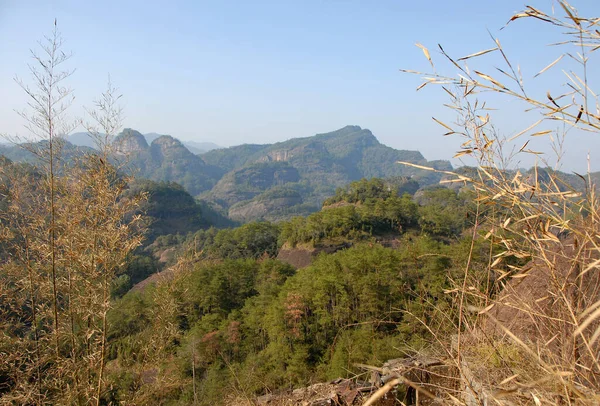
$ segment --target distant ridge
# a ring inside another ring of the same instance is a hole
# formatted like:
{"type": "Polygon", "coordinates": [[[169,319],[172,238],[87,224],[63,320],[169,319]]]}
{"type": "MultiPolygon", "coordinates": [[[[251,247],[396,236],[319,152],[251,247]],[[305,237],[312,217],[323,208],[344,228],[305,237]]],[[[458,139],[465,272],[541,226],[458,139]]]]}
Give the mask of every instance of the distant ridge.
{"type": "MultiPolygon", "coordinates": [[[[224,148],[214,143],[210,142],[184,141],[181,141],[184,146],[191,152],[195,154],[201,154],[215,149],[224,148]]],[[[96,146],[93,140],[90,136],[88,132],[78,132],[68,135],[67,140],[72,144],[78,146],[82,146],[91,148],[95,148],[96,146]]],[[[161,137],[163,134],[153,133],[142,134],[148,144],[157,138],[161,137]]]]}
{"type": "MultiPolygon", "coordinates": [[[[183,186],[189,193],[206,201],[235,221],[264,220],[281,220],[296,215],[305,215],[320,209],[323,200],[334,194],[336,189],[361,178],[409,178],[422,187],[439,183],[440,174],[398,164],[400,160],[444,170],[453,169],[449,161],[427,161],[419,151],[409,150],[398,150],[381,144],[370,130],[354,125],[350,125],[334,131],[272,144],[247,144],[226,148],[213,149],[200,155],[194,154],[185,143],[171,136],[154,133],[143,134],[131,128],[124,129],[113,141],[119,154],[137,177],[158,181],[176,182],[183,186]]],[[[85,133],[71,134],[68,139],[88,146],[71,146],[72,154],[76,154],[92,145],[90,137],[85,133]]],[[[1,151],[11,159],[26,160],[20,148],[3,147],[1,151]]]]}

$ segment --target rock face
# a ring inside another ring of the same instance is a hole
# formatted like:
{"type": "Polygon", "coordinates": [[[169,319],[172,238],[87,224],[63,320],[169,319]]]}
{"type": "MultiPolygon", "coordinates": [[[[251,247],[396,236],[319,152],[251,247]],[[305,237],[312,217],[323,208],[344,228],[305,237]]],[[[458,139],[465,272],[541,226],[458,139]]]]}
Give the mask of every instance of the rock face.
{"type": "MultiPolygon", "coordinates": [[[[304,388],[300,388],[290,391],[262,396],[257,399],[257,404],[263,406],[327,406],[331,405],[346,406],[358,406],[364,404],[378,388],[367,383],[358,383],[348,379],[338,379],[328,383],[319,383],[304,388]]],[[[391,392],[386,394],[372,404],[374,406],[390,406],[397,405],[398,401],[394,393],[391,392]]],[[[247,401],[237,399],[227,403],[233,405],[247,405],[247,401]]]]}
{"type": "Polygon", "coordinates": [[[148,144],[144,136],[139,132],[130,128],[126,128],[116,137],[113,142],[116,148],[117,153],[121,155],[126,155],[143,152],[148,149],[148,144]]]}
{"type": "Polygon", "coordinates": [[[172,181],[181,184],[193,196],[211,188],[222,174],[220,170],[206,165],[202,159],[188,150],[179,140],[167,135],[160,136],[154,139],[149,146],[145,138],[140,132],[130,129],[126,129],[115,138],[114,143],[118,154],[126,162],[128,166],[137,176],[157,181],[172,181]]]}
{"type": "Polygon", "coordinates": [[[277,215],[281,208],[293,207],[302,204],[302,197],[297,193],[295,196],[283,197],[274,197],[269,199],[260,197],[254,199],[236,204],[229,209],[229,217],[233,220],[243,222],[250,221],[257,218],[274,221],[278,219],[277,215]]]}
{"type": "Polygon", "coordinates": [[[224,176],[215,186],[212,190],[210,195],[212,201],[224,208],[228,208],[236,203],[250,200],[269,189],[274,187],[296,182],[300,181],[300,176],[297,169],[285,162],[261,163],[255,163],[233,171],[224,176]]]}

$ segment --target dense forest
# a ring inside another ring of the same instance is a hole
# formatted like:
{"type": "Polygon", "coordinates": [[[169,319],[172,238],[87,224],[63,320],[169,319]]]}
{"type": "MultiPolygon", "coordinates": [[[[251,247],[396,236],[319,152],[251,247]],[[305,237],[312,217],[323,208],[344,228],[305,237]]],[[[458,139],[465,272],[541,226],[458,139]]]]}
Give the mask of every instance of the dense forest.
{"type": "MultiPolygon", "coordinates": [[[[312,382],[353,376],[357,371],[353,363],[379,364],[386,360],[424,347],[434,338],[419,320],[426,319],[440,331],[449,330],[455,321],[445,319],[450,304],[442,294],[461,270],[472,238],[463,232],[469,228],[470,198],[445,188],[426,189],[418,199],[407,193],[399,195],[397,186],[376,178],[355,182],[337,192],[320,212],[277,224],[258,222],[231,229],[198,231],[177,242],[179,261],[156,283],[131,291],[116,301],[109,317],[111,327],[109,367],[115,379],[111,400],[138,403],[156,403],[168,400],[185,403],[214,404],[225,398],[232,403],[235,397],[252,397],[282,388],[302,386],[312,382]],[[337,252],[318,256],[310,266],[298,270],[277,258],[279,246],[334,244],[339,247],[337,252]],[[424,302],[436,302],[435,310],[424,306],[424,302]],[[393,240],[397,247],[384,246],[393,240]]],[[[472,268],[484,272],[489,256],[490,244],[478,240],[472,268]]]]}

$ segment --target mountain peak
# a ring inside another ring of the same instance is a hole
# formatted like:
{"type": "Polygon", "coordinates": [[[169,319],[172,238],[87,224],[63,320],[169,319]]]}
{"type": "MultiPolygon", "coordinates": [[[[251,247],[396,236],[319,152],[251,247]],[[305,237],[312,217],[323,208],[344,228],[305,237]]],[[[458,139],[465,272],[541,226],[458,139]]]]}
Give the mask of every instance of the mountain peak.
{"type": "Polygon", "coordinates": [[[163,147],[161,148],[170,147],[180,147],[185,148],[185,147],[182,142],[175,138],[169,135],[161,135],[153,140],[150,145],[157,145],[163,147]]]}
{"type": "Polygon", "coordinates": [[[149,146],[144,136],[139,132],[133,129],[129,128],[125,128],[120,134],[115,137],[114,142],[117,152],[123,154],[127,154],[129,153],[147,150],[149,146]]]}

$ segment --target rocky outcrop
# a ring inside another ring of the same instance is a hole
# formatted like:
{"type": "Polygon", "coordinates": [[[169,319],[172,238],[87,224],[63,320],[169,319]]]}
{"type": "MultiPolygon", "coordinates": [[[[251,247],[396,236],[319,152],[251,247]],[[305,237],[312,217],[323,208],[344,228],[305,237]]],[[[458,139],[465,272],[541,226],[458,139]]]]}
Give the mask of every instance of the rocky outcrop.
{"type": "Polygon", "coordinates": [[[144,136],[139,132],[130,128],[126,128],[114,139],[113,143],[114,143],[117,154],[124,155],[128,155],[141,152],[145,152],[149,147],[147,142],[144,136]]]}

